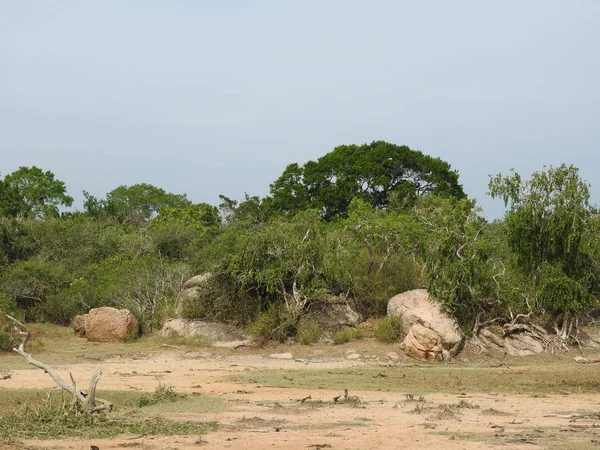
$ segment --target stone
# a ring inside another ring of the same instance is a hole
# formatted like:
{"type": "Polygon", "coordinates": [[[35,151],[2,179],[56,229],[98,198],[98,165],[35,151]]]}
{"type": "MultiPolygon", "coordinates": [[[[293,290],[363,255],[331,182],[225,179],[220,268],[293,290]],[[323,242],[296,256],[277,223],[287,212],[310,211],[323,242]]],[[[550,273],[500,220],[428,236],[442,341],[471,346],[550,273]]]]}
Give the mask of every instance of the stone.
{"type": "Polygon", "coordinates": [[[191,308],[193,309],[193,305],[200,297],[199,289],[212,278],[212,273],[205,273],[203,274],[197,275],[191,278],[184,283],[182,291],[177,295],[175,312],[176,316],[181,317],[185,311],[191,308]]]}
{"type": "Polygon", "coordinates": [[[212,274],[210,273],[204,273],[195,276],[191,278],[184,283],[183,288],[184,290],[188,289],[195,288],[209,280],[212,276],[212,274]]]}
{"type": "Polygon", "coordinates": [[[86,321],[86,315],[79,315],[74,318],[72,326],[74,331],[77,336],[81,337],[85,337],[86,335],[85,323],[86,321]]]}
{"type": "Polygon", "coordinates": [[[197,319],[190,319],[176,318],[167,320],[163,326],[159,334],[162,337],[180,336],[187,337],[200,337],[206,340],[210,343],[245,341],[246,338],[239,330],[232,326],[220,323],[210,322],[197,319]]]}
{"type": "Polygon", "coordinates": [[[436,332],[431,329],[415,323],[410,329],[404,340],[406,355],[416,359],[429,360],[443,360],[444,358],[441,338],[436,332]]]}
{"type": "Polygon", "coordinates": [[[547,333],[542,328],[526,324],[519,324],[515,325],[507,324],[503,326],[493,324],[482,327],[477,331],[477,337],[482,345],[488,349],[503,352],[513,356],[531,356],[540,354],[545,351],[544,341],[548,340],[547,333]]]}
{"type": "Polygon", "coordinates": [[[356,360],[361,358],[361,355],[357,353],[350,353],[345,356],[345,359],[350,360],[356,360]]]}
{"type": "MultiPolygon", "coordinates": [[[[464,346],[466,339],[455,318],[443,311],[440,303],[431,298],[426,289],[415,289],[395,296],[388,301],[387,315],[401,318],[402,325],[408,336],[412,327],[418,325],[431,331],[438,336],[442,359],[448,360],[460,353],[464,346]]],[[[433,333],[424,333],[420,328],[410,339],[422,338],[429,339],[433,337],[433,333]]],[[[431,343],[428,341],[420,344],[424,348],[431,343]]]]}
{"type": "Polygon", "coordinates": [[[88,314],[84,315],[85,319],[85,336],[89,341],[98,342],[109,342],[124,341],[132,337],[137,337],[139,330],[139,326],[135,317],[126,309],[118,309],[110,307],[102,307],[90,310],[88,314]]]}
{"type": "Polygon", "coordinates": [[[303,319],[318,324],[325,333],[332,334],[345,327],[353,327],[359,324],[362,320],[362,316],[353,309],[351,303],[346,300],[344,295],[333,296],[321,301],[315,301],[310,304],[306,313],[304,314],[303,319]]]}

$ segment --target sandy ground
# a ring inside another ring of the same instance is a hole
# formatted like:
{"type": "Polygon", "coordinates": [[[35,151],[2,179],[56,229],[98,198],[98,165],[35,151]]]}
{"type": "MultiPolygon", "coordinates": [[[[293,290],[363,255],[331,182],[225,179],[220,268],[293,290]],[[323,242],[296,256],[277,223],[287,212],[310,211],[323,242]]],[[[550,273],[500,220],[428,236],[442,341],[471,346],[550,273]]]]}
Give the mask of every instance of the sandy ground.
{"type": "MultiPolygon", "coordinates": [[[[562,395],[537,397],[494,394],[467,394],[461,395],[427,394],[424,402],[410,401],[400,392],[350,392],[360,398],[361,403],[356,405],[341,405],[329,403],[342,392],[327,389],[305,390],[273,387],[257,384],[234,383],[226,379],[230,375],[268,369],[285,371],[348,367],[374,364],[340,358],[307,362],[252,354],[220,356],[209,351],[197,352],[170,349],[147,358],[115,357],[102,362],[55,366],[66,379],[71,371],[76,380],[86,380],[101,367],[103,374],[99,387],[104,390],[140,390],[152,392],[160,382],[173,386],[177,392],[205,396],[219,396],[226,400],[225,410],[212,413],[190,413],[168,414],[173,418],[219,422],[219,430],[202,436],[147,437],[125,436],[110,440],[24,441],[29,448],[68,449],[89,449],[92,444],[102,450],[122,448],[157,449],[265,449],[325,449],[492,449],[501,448],[520,449],[543,448],[564,443],[579,442],[577,449],[597,447],[596,441],[600,442],[600,428],[596,429],[592,420],[583,420],[572,423],[566,418],[545,416],[563,411],[600,411],[600,395],[562,395]],[[454,413],[439,409],[439,404],[456,404],[462,400],[480,406],[476,409],[463,408],[454,413]],[[318,408],[309,404],[320,400],[328,403],[318,408]],[[305,403],[299,401],[309,395],[311,399],[305,403]]],[[[3,388],[56,388],[49,376],[39,369],[13,370],[11,378],[0,381],[0,396],[3,388]]]]}

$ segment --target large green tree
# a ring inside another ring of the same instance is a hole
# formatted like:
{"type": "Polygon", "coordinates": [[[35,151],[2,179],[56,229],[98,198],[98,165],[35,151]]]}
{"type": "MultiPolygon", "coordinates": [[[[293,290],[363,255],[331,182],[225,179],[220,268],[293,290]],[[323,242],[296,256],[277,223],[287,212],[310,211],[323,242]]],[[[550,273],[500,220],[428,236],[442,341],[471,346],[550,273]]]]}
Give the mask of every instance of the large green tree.
{"type": "Polygon", "coordinates": [[[509,245],[518,257],[518,264],[524,272],[534,280],[537,293],[537,308],[553,314],[558,333],[562,337],[568,337],[578,313],[584,308],[594,303],[593,293],[598,283],[598,275],[584,245],[584,239],[589,230],[595,210],[589,202],[589,185],[581,179],[577,168],[563,164],[557,168],[551,167],[533,174],[529,180],[524,181],[519,174],[513,171],[506,176],[500,174],[491,178],[489,185],[491,197],[501,197],[509,208],[506,214],[509,245]]]}
{"type": "Polygon", "coordinates": [[[158,214],[162,208],[187,208],[193,204],[187,199],[185,194],[181,195],[169,193],[163,189],[144,183],[129,186],[120,186],[108,193],[105,199],[99,199],[84,191],[85,200],[84,205],[85,211],[92,216],[106,218],[119,223],[138,226],[146,222],[158,214]]]}
{"type": "Polygon", "coordinates": [[[293,212],[310,208],[320,208],[324,219],[345,215],[352,198],[361,198],[376,208],[386,208],[392,194],[409,202],[417,198],[431,193],[442,197],[454,197],[459,199],[465,197],[462,187],[458,182],[458,173],[452,170],[448,163],[404,146],[399,146],[381,141],[375,141],[370,144],[337,146],[334,150],[315,161],[308,161],[303,167],[293,163],[287,167],[284,172],[270,187],[270,194],[267,204],[276,211],[293,212]]]}
{"type": "Polygon", "coordinates": [[[0,182],[0,215],[6,217],[46,218],[59,216],[59,206],[67,207],[72,205],[74,199],[67,194],[64,182],[57,180],[51,171],[45,171],[35,166],[30,167],[21,167],[17,170],[7,175],[0,182]]]}

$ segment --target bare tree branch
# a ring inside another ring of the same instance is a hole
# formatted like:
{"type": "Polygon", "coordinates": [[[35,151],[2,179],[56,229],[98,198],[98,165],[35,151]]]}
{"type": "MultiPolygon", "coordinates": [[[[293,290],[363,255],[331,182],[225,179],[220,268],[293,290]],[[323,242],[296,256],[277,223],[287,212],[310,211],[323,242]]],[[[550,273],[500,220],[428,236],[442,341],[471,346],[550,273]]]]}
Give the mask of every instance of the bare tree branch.
{"type": "Polygon", "coordinates": [[[24,357],[28,363],[45,371],[59,387],[74,396],[78,404],[86,411],[91,413],[105,410],[112,411],[112,403],[106,400],[95,398],[96,387],[101,376],[101,372],[96,373],[91,379],[88,392],[77,388],[75,381],[70,373],[70,377],[73,384],[66,383],[54,368],[35,359],[31,354],[26,352],[25,348],[27,343],[31,338],[31,334],[27,327],[18,320],[11,316],[0,311],[0,316],[4,316],[14,324],[14,328],[23,338],[18,348],[13,348],[14,351],[24,357]]]}

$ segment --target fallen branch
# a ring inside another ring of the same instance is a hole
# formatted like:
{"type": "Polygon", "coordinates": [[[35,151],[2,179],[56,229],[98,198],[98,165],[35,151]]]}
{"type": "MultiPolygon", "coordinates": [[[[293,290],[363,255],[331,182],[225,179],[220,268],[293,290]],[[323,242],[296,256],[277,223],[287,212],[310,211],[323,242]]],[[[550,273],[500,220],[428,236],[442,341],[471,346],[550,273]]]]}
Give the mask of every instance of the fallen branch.
{"type": "Polygon", "coordinates": [[[568,419],[572,422],[581,419],[600,419],[600,412],[594,412],[590,413],[582,413],[560,414],[553,414],[545,415],[542,417],[554,417],[568,419]]]}
{"type": "Polygon", "coordinates": [[[25,348],[27,343],[31,339],[31,334],[27,327],[15,318],[0,311],[0,316],[4,316],[14,324],[14,328],[23,338],[18,348],[13,348],[14,351],[24,357],[28,363],[43,370],[50,375],[50,376],[59,387],[71,394],[75,398],[78,405],[85,411],[91,413],[98,412],[104,410],[112,411],[112,403],[106,400],[100,399],[95,397],[96,387],[101,376],[101,371],[95,374],[90,381],[88,391],[77,388],[74,380],[71,374],[70,375],[73,384],[66,383],[53,367],[36,360],[31,354],[26,352],[25,348]]]}

